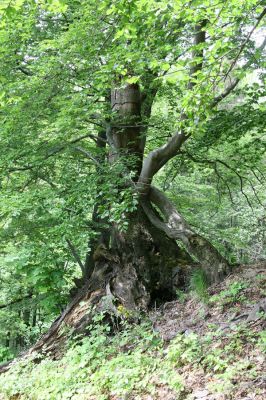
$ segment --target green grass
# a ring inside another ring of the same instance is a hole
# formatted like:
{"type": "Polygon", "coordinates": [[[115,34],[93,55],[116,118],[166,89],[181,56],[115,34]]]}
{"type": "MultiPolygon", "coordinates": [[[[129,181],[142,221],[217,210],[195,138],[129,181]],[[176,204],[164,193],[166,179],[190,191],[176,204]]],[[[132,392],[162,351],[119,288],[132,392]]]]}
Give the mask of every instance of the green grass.
{"type": "Polygon", "coordinates": [[[208,286],[207,279],[205,274],[203,270],[201,269],[195,269],[192,273],[190,277],[189,289],[198,297],[201,301],[206,302],[208,301],[208,290],[207,292],[208,286]]]}

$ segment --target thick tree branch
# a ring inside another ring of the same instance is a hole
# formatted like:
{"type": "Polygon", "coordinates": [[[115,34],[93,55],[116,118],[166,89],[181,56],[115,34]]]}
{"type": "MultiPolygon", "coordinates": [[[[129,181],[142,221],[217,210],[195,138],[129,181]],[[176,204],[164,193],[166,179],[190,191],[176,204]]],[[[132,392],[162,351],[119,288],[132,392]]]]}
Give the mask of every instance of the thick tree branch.
{"type": "Polygon", "coordinates": [[[189,136],[183,131],[179,132],[179,130],[175,135],[171,137],[168,143],[149,153],[144,160],[141,172],[138,183],[138,188],[141,194],[146,194],[149,190],[149,186],[151,183],[154,175],[172,158],[177,155],[183,143],[187,140],[189,136]]]}
{"type": "Polygon", "coordinates": [[[177,211],[175,207],[167,197],[160,191],[156,188],[151,186],[150,188],[149,197],[145,197],[141,198],[141,205],[150,222],[159,229],[166,233],[168,237],[182,242],[188,253],[200,263],[205,271],[211,282],[218,282],[228,273],[230,268],[228,263],[211,244],[208,240],[203,237],[192,230],[185,220],[177,211]],[[152,204],[158,208],[163,218],[159,217],[157,212],[154,211],[152,204]]]}

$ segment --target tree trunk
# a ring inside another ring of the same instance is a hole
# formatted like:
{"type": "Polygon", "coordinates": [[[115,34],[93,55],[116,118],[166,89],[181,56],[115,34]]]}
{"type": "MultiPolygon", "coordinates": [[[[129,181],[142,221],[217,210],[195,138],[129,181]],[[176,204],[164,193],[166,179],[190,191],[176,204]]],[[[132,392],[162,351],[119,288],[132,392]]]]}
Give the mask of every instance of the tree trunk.
{"type": "MultiPolygon", "coordinates": [[[[125,317],[136,318],[139,312],[143,311],[153,304],[175,298],[176,288],[184,288],[187,276],[195,261],[201,265],[205,271],[210,283],[218,282],[225,276],[229,269],[228,263],[208,241],[192,230],[165,195],[151,185],[154,174],[169,160],[176,155],[188,136],[182,131],[172,136],[167,144],[153,151],[143,160],[144,148],[147,130],[143,124],[149,119],[153,98],[156,92],[154,88],[146,95],[141,94],[139,85],[135,84],[112,89],[111,99],[112,119],[107,125],[106,137],[109,147],[108,162],[111,163],[118,160],[123,163],[124,169],[133,178],[127,183],[138,190],[140,200],[138,210],[133,214],[128,215],[129,226],[127,232],[120,232],[114,224],[105,227],[108,221],[104,221],[104,229],[96,204],[93,215],[93,223],[99,226],[99,237],[90,244],[91,251],[87,255],[85,263],[85,271],[82,282],[83,286],[79,288],[69,305],[48,331],[28,353],[50,352],[53,357],[58,357],[70,332],[74,334],[89,331],[94,314],[102,311],[108,321],[115,326],[125,317]],[[182,242],[185,252],[179,248],[178,242],[182,242]]],[[[105,147],[105,142],[99,137],[99,147],[105,147]]]]}
{"type": "Polygon", "coordinates": [[[103,312],[105,318],[115,329],[121,320],[125,318],[138,318],[139,312],[148,310],[149,306],[174,299],[178,288],[184,288],[191,268],[197,265],[188,254],[198,261],[205,271],[211,283],[220,281],[228,271],[228,263],[207,240],[194,232],[176,210],[170,201],[157,189],[151,187],[149,198],[141,198],[141,205],[135,213],[130,215],[130,224],[126,233],[119,232],[116,226],[112,226],[112,245],[110,249],[101,245],[97,247],[92,255],[94,262],[94,269],[90,278],[78,292],[64,312],[53,324],[50,329],[30,351],[30,353],[49,352],[54,359],[60,356],[66,339],[70,334],[88,333],[95,313],[103,312]],[[181,241],[184,245],[187,251],[185,252],[178,247],[176,240],[181,241]],[[156,205],[160,213],[152,205],[156,205]],[[160,215],[165,215],[164,221],[160,215]]]}
{"type": "MultiPolygon", "coordinates": [[[[209,278],[209,282],[217,282],[223,278],[228,271],[228,264],[208,241],[195,233],[191,229],[165,196],[156,189],[152,188],[149,200],[141,198],[141,205],[135,213],[130,216],[130,224],[126,233],[119,232],[116,226],[112,226],[112,245],[110,249],[101,245],[97,247],[92,255],[94,262],[94,268],[89,280],[86,280],[84,286],[79,290],[66,309],[52,325],[48,332],[31,348],[27,354],[49,353],[54,359],[60,357],[63,351],[65,342],[69,335],[88,334],[94,317],[96,313],[102,312],[105,320],[115,329],[121,320],[127,318],[137,320],[141,311],[145,311],[152,305],[175,299],[177,288],[184,289],[192,268],[199,265],[189,255],[198,260],[209,278]],[[150,205],[154,203],[161,212],[168,217],[167,221],[163,221],[160,214],[150,205]],[[181,250],[176,241],[177,239],[183,242],[188,252],[181,250]]],[[[6,364],[0,371],[4,372],[9,368],[6,364]]]]}
{"type": "Polygon", "coordinates": [[[158,229],[152,225],[141,208],[131,217],[131,221],[128,231],[124,233],[119,232],[114,225],[112,234],[113,238],[113,247],[109,250],[102,246],[98,247],[94,253],[95,268],[90,278],[78,292],[64,312],[52,325],[48,332],[30,350],[29,354],[43,352],[48,353],[55,358],[60,356],[66,339],[70,334],[88,333],[89,328],[96,313],[102,312],[111,325],[115,328],[123,318],[135,319],[139,317],[139,312],[146,311],[152,305],[171,300],[176,298],[176,290],[183,287],[189,270],[193,264],[192,259],[183,251],[179,247],[174,240],[170,239],[158,229]]]}

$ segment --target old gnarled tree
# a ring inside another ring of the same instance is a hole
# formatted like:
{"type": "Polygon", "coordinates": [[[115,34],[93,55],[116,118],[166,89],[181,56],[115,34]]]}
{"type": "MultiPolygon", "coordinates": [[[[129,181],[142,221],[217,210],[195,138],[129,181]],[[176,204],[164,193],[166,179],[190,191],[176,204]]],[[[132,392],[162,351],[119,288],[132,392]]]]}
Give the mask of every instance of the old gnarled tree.
{"type": "MultiPolygon", "coordinates": [[[[165,166],[177,157],[209,117],[213,115],[218,105],[234,91],[246,71],[256,67],[266,41],[255,50],[250,46],[253,34],[265,15],[266,11],[252,1],[241,1],[213,6],[212,0],[203,3],[175,1],[168,3],[136,0],[123,2],[102,1],[99,7],[95,3],[77,5],[67,1],[68,7],[54,15],[52,10],[34,4],[34,17],[30,20],[34,47],[30,39],[18,50],[14,42],[14,56],[10,70],[16,70],[22,88],[20,93],[22,104],[14,118],[18,121],[17,132],[23,132],[22,145],[31,128],[40,142],[30,147],[32,142],[26,140],[23,152],[17,154],[12,165],[8,165],[8,173],[28,173],[47,182],[53,190],[62,190],[53,184],[50,162],[64,154],[70,154],[89,163],[88,172],[97,176],[94,205],[90,223],[96,234],[89,239],[87,255],[84,264],[70,239],[66,240],[70,250],[82,270],[82,278],[76,280],[77,286],[73,300],[47,333],[32,350],[44,349],[54,351],[64,334],[62,327],[66,325],[78,332],[86,328],[95,309],[107,311],[119,317],[119,305],[133,312],[147,309],[156,299],[167,300],[172,298],[177,288],[184,286],[186,267],[196,264],[202,267],[210,283],[217,283],[230,271],[230,265],[209,241],[193,230],[164,192],[153,182],[165,166]],[[133,208],[124,210],[123,215],[128,227],[122,229],[110,212],[102,188],[109,169],[116,173],[115,193],[126,191],[137,200],[133,208]],[[170,90],[174,98],[176,120],[171,135],[162,139],[164,126],[153,125],[153,111],[158,98],[163,98],[163,90],[170,90]],[[44,97],[38,108],[41,122],[34,124],[35,97],[40,94],[44,97]],[[64,137],[66,130],[66,139],[62,144],[45,147],[56,131],[60,139],[64,137]],[[154,144],[149,141],[151,128],[155,138],[154,144]],[[27,121],[19,122],[25,113],[27,121]],[[240,75],[238,61],[242,59],[240,75]],[[77,137],[80,128],[83,134],[77,137]]],[[[53,166],[71,171],[71,156],[65,167],[53,166]]],[[[31,10],[26,7],[23,12],[27,15],[31,10]]]]}

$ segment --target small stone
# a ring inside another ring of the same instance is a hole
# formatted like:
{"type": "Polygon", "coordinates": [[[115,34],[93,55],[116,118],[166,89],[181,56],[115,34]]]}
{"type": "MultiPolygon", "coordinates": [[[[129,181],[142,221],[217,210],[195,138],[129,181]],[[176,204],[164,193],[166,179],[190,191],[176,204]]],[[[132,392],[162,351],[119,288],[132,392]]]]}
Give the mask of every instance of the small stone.
{"type": "Polygon", "coordinates": [[[209,395],[209,391],[207,390],[198,390],[192,394],[194,395],[196,399],[203,399],[209,395]]]}

